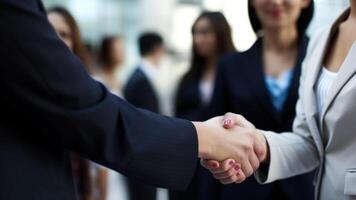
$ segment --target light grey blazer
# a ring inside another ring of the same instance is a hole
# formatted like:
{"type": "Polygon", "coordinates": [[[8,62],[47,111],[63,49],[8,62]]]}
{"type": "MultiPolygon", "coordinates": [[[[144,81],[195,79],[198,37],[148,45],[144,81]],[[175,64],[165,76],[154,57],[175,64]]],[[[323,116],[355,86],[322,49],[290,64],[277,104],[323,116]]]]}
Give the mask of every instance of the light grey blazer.
{"type": "Polygon", "coordinates": [[[340,16],[332,26],[323,31],[316,33],[310,41],[306,57],[303,64],[303,69],[301,77],[300,87],[296,118],[294,122],[293,132],[278,134],[271,132],[263,131],[268,142],[270,150],[270,161],[268,170],[260,170],[254,175],[260,183],[268,183],[280,179],[286,178],[308,172],[318,167],[317,176],[315,180],[316,186],[315,198],[325,200],[347,200],[352,199],[356,200],[356,75],[356,43],[355,41],[339,71],[334,83],[331,87],[324,112],[320,116],[317,112],[317,105],[314,87],[318,79],[324,57],[331,37],[337,30],[339,24],[348,17],[349,9],[340,16]]]}

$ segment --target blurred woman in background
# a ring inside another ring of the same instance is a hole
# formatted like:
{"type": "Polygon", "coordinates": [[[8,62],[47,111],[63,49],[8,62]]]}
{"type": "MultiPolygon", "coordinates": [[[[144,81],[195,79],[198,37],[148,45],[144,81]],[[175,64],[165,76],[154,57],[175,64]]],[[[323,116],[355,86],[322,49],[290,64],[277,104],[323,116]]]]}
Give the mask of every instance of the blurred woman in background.
{"type": "MultiPolygon", "coordinates": [[[[122,91],[121,82],[119,79],[119,72],[124,62],[124,46],[123,42],[121,38],[116,36],[109,36],[111,37],[106,37],[102,40],[100,49],[98,53],[98,64],[94,69],[94,79],[103,83],[110,91],[110,92],[119,96],[122,96],[122,91]]],[[[94,178],[94,188],[96,188],[99,196],[100,196],[99,200],[110,200],[127,199],[126,194],[125,187],[124,183],[126,182],[122,176],[116,172],[112,170],[106,168],[99,165],[94,164],[92,167],[92,175],[94,178]]]]}
{"type": "MultiPolygon", "coordinates": [[[[191,65],[189,70],[180,83],[176,97],[175,109],[176,117],[192,120],[203,120],[207,117],[203,114],[207,105],[209,105],[213,90],[216,71],[220,57],[224,54],[234,52],[235,48],[232,40],[231,29],[223,14],[219,12],[203,12],[195,22],[192,28],[193,44],[191,65]]],[[[208,171],[197,165],[197,170],[193,180],[186,192],[170,191],[170,200],[193,200],[202,199],[206,200],[211,199],[215,199],[211,192],[214,188],[209,186],[216,182],[208,171]]]]}
{"type": "MultiPolygon", "coordinates": [[[[59,7],[54,7],[48,10],[47,15],[49,21],[61,39],[74,54],[83,62],[85,66],[89,66],[87,53],[85,47],[82,42],[81,35],[79,28],[74,18],[65,8],[59,7]]],[[[93,200],[90,198],[91,194],[91,183],[89,165],[90,167],[89,161],[86,160],[73,153],[71,156],[73,173],[79,195],[78,195],[81,200],[93,200]]]]}
{"type": "MultiPolygon", "coordinates": [[[[209,108],[210,112],[209,116],[222,114],[229,112],[241,114],[251,121],[258,129],[271,130],[278,132],[291,131],[295,113],[302,62],[305,56],[308,41],[306,30],[313,16],[314,4],[312,0],[248,0],[248,7],[251,24],[258,38],[254,45],[248,51],[241,53],[235,53],[224,57],[220,63],[213,98],[209,108]]],[[[220,195],[219,199],[227,200],[238,199],[244,200],[257,199],[271,199],[275,200],[302,199],[306,200],[313,199],[313,173],[308,174],[265,185],[259,185],[253,177],[248,179],[242,184],[225,186],[217,185],[220,195]]]]}
{"type": "Polygon", "coordinates": [[[95,78],[104,83],[109,89],[113,93],[122,96],[122,84],[118,77],[118,74],[124,62],[125,55],[124,52],[124,44],[123,40],[119,37],[115,36],[111,36],[109,37],[105,37],[102,41],[101,48],[99,54],[99,61],[98,66],[96,69],[95,78]]]}

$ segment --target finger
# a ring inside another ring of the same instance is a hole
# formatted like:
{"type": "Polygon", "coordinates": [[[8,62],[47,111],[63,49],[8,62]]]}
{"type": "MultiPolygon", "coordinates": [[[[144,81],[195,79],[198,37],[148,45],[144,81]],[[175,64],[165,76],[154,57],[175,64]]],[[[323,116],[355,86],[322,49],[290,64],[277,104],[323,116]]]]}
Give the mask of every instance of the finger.
{"type": "Polygon", "coordinates": [[[236,164],[234,167],[225,172],[221,173],[215,173],[213,174],[215,179],[221,180],[222,179],[226,179],[230,177],[234,176],[238,173],[237,172],[241,170],[241,168],[239,164],[236,164]]]}
{"type": "Polygon", "coordinates": [[[246,128],[251,128],[255,126],[247,120],[241,115],[236,114],[232,113],[226,113],[223,118],[223,122],[224,128],[232,128],[232,127],[236,125],[239,126],[246,128]],[[225,126],[226,123],[226,127],[225,126]]]}
{"type": "Polygon", "coordinates": [[[238,170],[235,174],[231,176],[220,180],[221,183],[223,184],[227,184],[236,183],[240,182],[240,183],[244,181],[245,180],[245,176],[241,170],[238,170]]]}
{"type": "Polygon", "coordinates": [[[246,179],[246,177],[244,173],[240,170],[236,175],[236,179],[235,183],[239,184],[240,183],[244,182],[246,179]]]}
{"type": "Polygon", "coordinates": [[[220,167],[220,163],[218,161],[212,160],[201,159],[201,162],[200,162],[203,167],[209,170],[214,170],[220,167]]]}
{"type": "Polygon", "coordinates": [[[249,161],[252,168],[254,172],[255,171],[258,169],[258,168],[260,164],[260,162],[257,156],[254,152],[251,152],[249,156],[249,161]]]}
{"type": "Polygon", "coordinates": [[[234,127],[235,126],[235,122],[234,118],[231,113],[226,113],[224,116],[222,122],[223,120],[223,127],[226,129],[230,129],[234,127]]]}
{"type": "Polygon", "coordinates": [[[235,175],[232,176],[224,179],[221,179],[220,182],[225,185],[235,183],[238,179],[239,178],[235,175]]]}
{"type": "Polygon", "coordinates": [[[242,171],[246,177],[248,177],[252,175],[254,171],[249,161],[249,159],[245,159],[242,164],[241,167],[242,171]]]}
{"type": "Polygon", "coordinates": [[[235,166],[236,161],[232,159],[227,159],[227,160],[220,162],[220,166],[217,168],[210,170],[211,172],[215,174],[216,173],[223,173],[228,171],[235,166]]]}

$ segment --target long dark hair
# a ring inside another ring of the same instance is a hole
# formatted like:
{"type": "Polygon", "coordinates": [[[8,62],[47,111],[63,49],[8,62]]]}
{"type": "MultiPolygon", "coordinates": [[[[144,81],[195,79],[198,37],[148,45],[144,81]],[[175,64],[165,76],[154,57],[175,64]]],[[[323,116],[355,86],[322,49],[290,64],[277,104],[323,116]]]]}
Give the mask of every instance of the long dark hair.
{"type": "MultiPolygon", "coordinates": [[[[297,26],[299,38],[301,38],[305,33],[313,17],[314,13],[314,2],[315,1],[311,0],[308,6],[302,10],[297,23],[297,26]]],[[[255,9],[252,4],[252,0],[248,0],[248,12],[251,25],[255,33],[257,34],[261,31],[262,27],[260,20],[259,20],[257,15],[255,9]]]]}
{"type": "Polygon", "coordinates": [[[113,49],[115,41],[121,39],[121,37],[117,36],[107,36],[105,37],[104,37],[101,43],[101,45],[99,53],[99,61],[100,67],[104,70],[111,71],[112,69],[112,68],[116,67],[114,62],[113,59],[113,49]]]}
{"type": "MultiPolygon", "coordinates": [[[[227,53],[234,52],[235,48],[233,43],[232,34],[231,28],[223,14],[220,12],[209,12],[205,11],[196,20],[192,27],[192,34],[194,34],[195,28],[198,21],[202,19],[207,19],[210,23],[216,36],[217,42],[217,51],[220,56],[227,53]]],[[[192,56],[191,60],[190,69],[184,77],[183,82],[193,79],[199,79],[202,75],[204,71],[204,68],[206,64],[206,58],[199,55],[195,46],[193,42],[192,52],[192,56]]]]}
{"type": "Polygon", "coordinates": [[[48,14],[52,13],[56,13],[62,16],[67,24],[70,28],[72,33],[71,37],[73,37],[71,39],[73,43],[73,53],[84,63],[88,70],[89,61],[88,54],[88,53],[84,44],[81,37],[81,33],[78,25],[75,19],[74,18],[67,9],[64,8],[59,6],[55,6],[47,10],[48,14]]]}

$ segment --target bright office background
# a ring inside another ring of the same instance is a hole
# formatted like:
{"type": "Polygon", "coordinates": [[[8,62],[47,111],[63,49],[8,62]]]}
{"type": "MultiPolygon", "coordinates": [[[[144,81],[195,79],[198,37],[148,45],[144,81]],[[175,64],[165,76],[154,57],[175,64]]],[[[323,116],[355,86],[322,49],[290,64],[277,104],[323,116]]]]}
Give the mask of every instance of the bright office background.
{"type": "MultiPolygon", "coordinates": [[[[166,45],[169,50],[160,70],[161,75],[159,82],[162,98],[168,100],[163,102],[166,115],[172,112],[169,106],[170,100],[174,94],[174,87],[189,66],[189,59],[192,40],[191,33],[191,27],[196,18],[204,10],[217,11],[222,11],[228,20],[233,30],[234,43],[238,50],[242,51],[247,49],[255,42],[255,36],[249,23],[247,9],[247,0],[43,0],[47,8],[56,5],[61,5],[69,9],[79,23],[84,38],[87,43],[97,48],[102,38],[108,35],[119,35],[123,37],[125,42],[126,56],[125,66],[121,72],[121,79],[125,81],[139,61],[137,45],[137,37],[144,31],[154,31],[163,35],[166,45]]],[[[316,4],[314,19],[310,27],[309,34],[319,28],[329,24],[349,5],[349,0],[314,0],[316,4]]]]}
{"type": "MultiPolygon", "coordinates": [[[[43,0],[47,8],[56,5],[61,5],[69,9],[79,23],[84,39],[87,43],[97,48],[102,38],[108,35],[120,35],[124,39],[127,59],[125,66],[120,76],[125,80],[135,66],[139,61],[137,46],[137,37],[144,31],[154,31],[160,33],[165,39],[166,45],[169,50],[165,60],[162,65],[160,72],[161,99],[167,115],[171,113],[171,101],[174,94],[174,87],[181,76],[189,68],[189,59],[192,39],[191,34],[191,27],[196,18],[203,10],[222,11],[228,20],[233,30],[234,43],[238,50],[242,51],[247,49],[255,42],[255,36],[249,23],[247,9],[247,0],[43,0]]],[[[314,18],[308,32],[310,36],[317,29],[329,25],[349,4],[349,0],[314,0],[316,4],[316,8],[314,18]]],[[[165,191],[160,191],[159,199],[166,199],[165,191]]],[[[117,199],[125,199],[125,195],[117,199]]],[[[126,193],[122,189],[122,194],[126,193]]]]}
{"type": "MultiPolygon", "coordinates": [[[[69,9],[75,17],[79,23],[85,40],[95,45],[106,35],[118,34],[124,37],[127,42],[130,53],[137,53],[135,48],[137,36],[143,31],[153,30],[162,34],[166,40],[168,47],[178,54],[185,54],[189,52],[191,45],[191,26],[196,18],[202,10],[223,11],[233,29],[234,40],[236,47],[240,50],[245,50],[251,46],[255,39],[255,37],[249,24],[247,10],[247,0],[44,0],[45,5],[48,7],[55,5],[62,5],[69,9]]],[[[318,27],[323,26],[329,23],[343,10],[348,6],[348,0],[314,0],[316,4],[316,11],[311,30],[315,30],[318,27]]]]}

